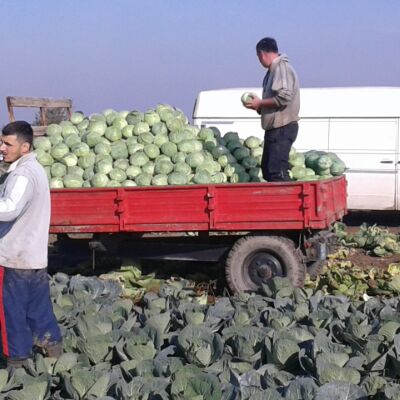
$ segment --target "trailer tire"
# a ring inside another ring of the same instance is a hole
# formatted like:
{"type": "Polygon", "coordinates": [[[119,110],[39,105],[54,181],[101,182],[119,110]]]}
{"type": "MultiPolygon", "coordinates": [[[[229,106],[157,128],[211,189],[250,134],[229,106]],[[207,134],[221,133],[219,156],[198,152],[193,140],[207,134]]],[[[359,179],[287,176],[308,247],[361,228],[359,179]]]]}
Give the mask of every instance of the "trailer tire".
{"type": "Polygon", "coordinates": [[[303,286],[305,277],[305,267],[301,257],[293,242],[285,237],[273,236],[247,236],[241,238],[234,244],[227,257],[226,262],[226,276],[227,282],[231,290],[236,293],[246,291],[257,291],[263,283],[265,283],[274,276],[287,276],[293,285],[297,287],[303,286]]]}
{"type": "Polygon", "coordinates": [[[320,260],[314,262],[310,265],[307,268],[307,272],[310,276],[312,278],[317,278],[321,273],[323,268],[326,263],[326,260],[320,260]]]}

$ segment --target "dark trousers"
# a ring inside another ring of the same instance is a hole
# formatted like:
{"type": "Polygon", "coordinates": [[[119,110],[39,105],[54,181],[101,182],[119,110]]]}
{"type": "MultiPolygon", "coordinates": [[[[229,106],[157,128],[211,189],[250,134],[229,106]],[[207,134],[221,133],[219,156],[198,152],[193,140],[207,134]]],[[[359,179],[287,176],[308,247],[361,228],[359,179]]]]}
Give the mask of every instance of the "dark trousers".
{"type": "Polygon", "coordinates": [[[272,182],[281,181],[288,181],[290,180],[288,172],[290,168],[290,165],[288,161],[291,147],[297,136],[298,130],[298,122],[294,122],[282,127],[273,129],[265,132],[263,154],[261,164],[262,173],[265,180],[272,182]]]}
{"type": "Polygon", "coordinates": [[[0,267],[0,317],[2,350],[4,355],[12,359],[22,359],[29,358],[32,354],[32,348],[34,344],[43,347],[56,344],[62,340],[60,331],[53,310],[50,296],[49,283],[46,268],[33,270],[0,267]]]}

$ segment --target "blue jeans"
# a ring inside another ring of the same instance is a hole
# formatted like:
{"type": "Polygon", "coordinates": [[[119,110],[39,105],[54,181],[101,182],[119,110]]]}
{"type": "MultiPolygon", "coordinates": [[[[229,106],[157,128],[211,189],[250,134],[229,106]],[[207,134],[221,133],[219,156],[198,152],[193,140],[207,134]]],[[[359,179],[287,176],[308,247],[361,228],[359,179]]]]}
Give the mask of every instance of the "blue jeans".
{"type": "Polygon", "coordinates": [[[294,122],[282,127],[273,129],[265,132],[263,154],[261,164],[262,173],[265,180],[272,182],[281,181],[290,181],[289,173],[290,165],[288,161],[291,147],[294,141],[296,140],[298,131],[298,122],[294,122]]]}
{"type": "Polygon", "coordinates": [[[32,354],[33,345],[44,347],[58,343],[62,340],[61,333],[54,314],[50,297],[49,282],[46,269],[17,269],[0,267],[0,324],[3,354],[12,359],[22,359],[29,358],[32,354]]]}

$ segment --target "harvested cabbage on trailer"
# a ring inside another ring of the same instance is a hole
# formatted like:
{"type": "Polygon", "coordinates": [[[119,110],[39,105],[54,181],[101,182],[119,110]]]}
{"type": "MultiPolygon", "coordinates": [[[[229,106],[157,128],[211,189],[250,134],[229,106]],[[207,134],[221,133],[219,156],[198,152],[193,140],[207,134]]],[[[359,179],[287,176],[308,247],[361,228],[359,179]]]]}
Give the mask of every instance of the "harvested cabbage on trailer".
{"type": "MultiPolygon", "coordinates": [[[[154,109],[143,112],[134,110],[118,112],[109,108],[103,112],[86,116],[79,112],[72,113],[70,120],[48,126],[46,137],[38,137],[34,139],[34,147],[39,161],[44,167],[48,175],[51,188],[110,187],[130,186],[175,185],[221,183],[239,183],[264,181],[260,168],[263,150],[263,143],[259,138],[252,136],[242,139],[237,132],[227,132],[222,135],[217,128],[199,128],[189,124],[187,118],[182,111],[169,105],[160,104],[154,109]]],[[[293,148],[291,153],[290,162],[292,166],[291,175],[294,180],[307,180],[324,179],[342,174],[346,167],[333,153],[311,152],[300,154],[293,148]],[[316,160],[314,154],[319,154],[316,160]]]]}

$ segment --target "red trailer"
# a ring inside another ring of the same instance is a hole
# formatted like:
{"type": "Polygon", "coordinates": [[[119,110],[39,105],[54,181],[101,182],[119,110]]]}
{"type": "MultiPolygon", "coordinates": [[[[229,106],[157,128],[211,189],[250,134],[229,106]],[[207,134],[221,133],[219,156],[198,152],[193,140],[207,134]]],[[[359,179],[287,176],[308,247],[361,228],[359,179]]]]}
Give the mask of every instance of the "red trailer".
{"type": "Polygon", "coordinates": [[[302,285],[307,267],[314,269],[325,259],[331,248],[332,236],[328,230],[332,223],[342,218],[346,212],[346,180],[343,176],[326,180],[302,182],[223,184],[149,187],[65,189],[51,191],[52,206],[51,233],[64,234],[89,233],[94,235],[89,245],[95,250],[111,248],[119,252],[128,249],[138,257],[189,260],[217,261],[225,263],[228,283],[234,291],[253,290],[275,275],[288,276],[295,285],[302,285]]]}

